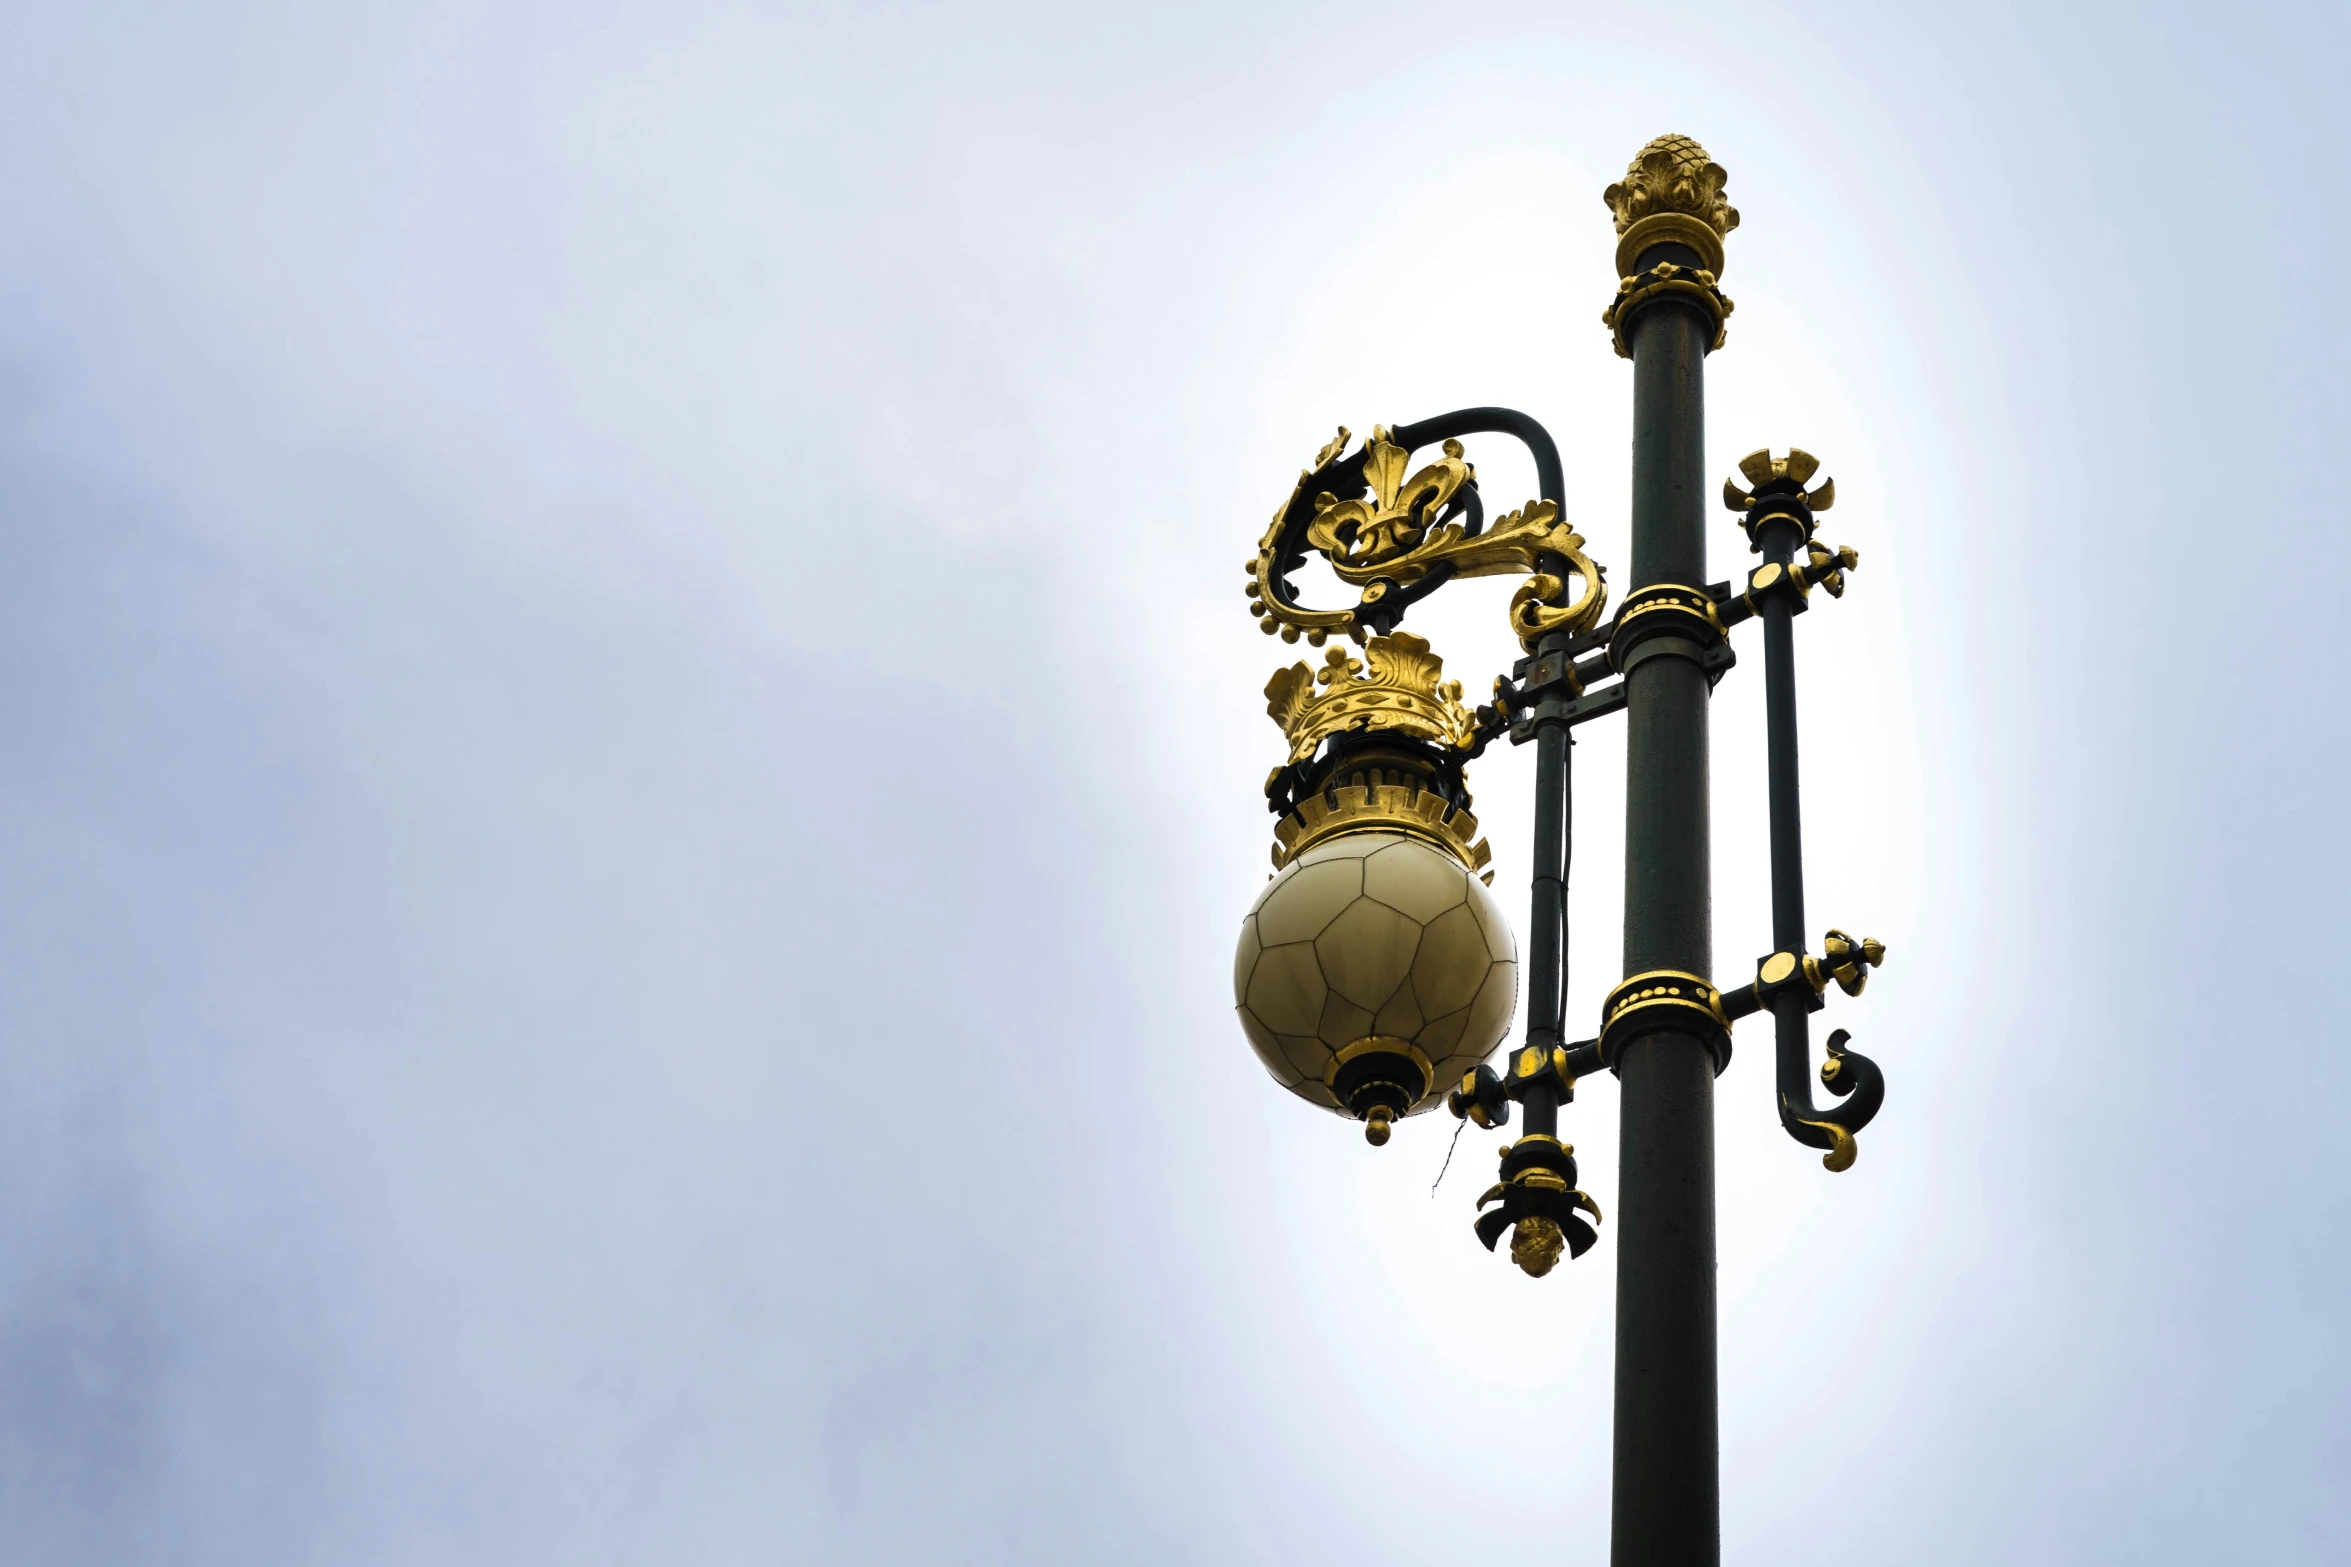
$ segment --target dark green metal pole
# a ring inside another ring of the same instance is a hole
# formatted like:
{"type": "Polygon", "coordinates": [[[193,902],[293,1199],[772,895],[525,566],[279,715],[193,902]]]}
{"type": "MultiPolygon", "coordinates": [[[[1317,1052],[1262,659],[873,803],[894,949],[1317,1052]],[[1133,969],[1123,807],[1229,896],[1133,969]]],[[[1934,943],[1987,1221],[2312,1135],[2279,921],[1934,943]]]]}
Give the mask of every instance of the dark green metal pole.
{"type": "MultiPolygon", "coordinates": [[[[1719,1560],[1714,1124],[1715,1058],[1705,1035],[1661,1024],[1618,1047],[1611,1061],[1621,1079],[1621,1159],[1618,1215],[1612,1562],[1618,1567],[1713,1567],[1719,1560]]],[[[1711,975],[1708,682],[1696,642],[1675,642],[1690,652],[1645,657],[1627,673],[1628,748],[1624,962],[1627,976],[1662,970],[1711,975]]],[[[1631,588],[1705,584],[1703,421],[1703,367],[1717,324],[1697,305],[1665,296],[1643,306],[1627,330],[1634,366],[1631,588]]]]}

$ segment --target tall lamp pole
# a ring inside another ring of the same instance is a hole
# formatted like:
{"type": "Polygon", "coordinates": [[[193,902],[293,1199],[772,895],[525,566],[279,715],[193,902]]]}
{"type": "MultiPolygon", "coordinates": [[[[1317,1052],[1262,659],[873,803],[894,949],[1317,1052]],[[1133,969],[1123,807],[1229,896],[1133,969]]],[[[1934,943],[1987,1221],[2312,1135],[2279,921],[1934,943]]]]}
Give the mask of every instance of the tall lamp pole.
{"type": "Polygon", "coordinates": [[[1330,648],[1320,670],[1302,662],[1275,673],[1264,694],[1290,750],[1267,780],[1276,873],[1245,918],[1235,969],[1236,1014],[1271,1074],[1303,1099],[1359,1120],[1379,1146],[1399,1119],[1437,1106],[1487,1129],[1524,1113],[1474,1225],[1488,1250],[1509,1232],[1513,1261],[1534,1278],[1594,1245],[1601,1206],[1583,1190],[1559,1121],[1581,1078],[1605,1071],[1618,1078],[1620,1107],[1612,1559],[1620,1567],[1681,1567],[1720,1561],[1714,1180],[1715,1081],[1730,1067],[1733,1024],[1766,1011],[1775,1025],[1773,1092],[1783,1127],[1845,1170],[1885,1091],[1880,1070],[1833,1032],[1817,1075],[1834,1103],[1815,1104],[1809,1022],[1830,983],[1858,995],[1885,949],[1833,930],[1809,953],[1803,904],[1793,625],[1816,585],[1839,597],[1858,556],[1814,541],[1816,516],[1835,500],[1808,453],[1752,453],[1721,492],[1762,561],[1738,581],[1707,581],[1704,361],[1724,340],[1723,239],[1738,223],[1720,167],[1686,136],[1651,141],[1604,196],[1617,226],[1619,289],[1602,318],[1634,372],[1632,558],[1625,600],[1610,617],[1605,573],[1564,518],[1564,478],[1553,441],[1524,413],[1481,407],[1374,433],[1352,453],[1344,427],[1302,475],[1248,562],[1251,608],[1265,632],[1330,648]],[[1731,989],[1713,981],[1708,711],[1714,687],[1736,662],[1728,633],[1749,618],[1763,622],[1773,904],[1772,949],[1731,989]],[[1620,713],[1628,726],[1622,980],[1605,997],[1594,1037],[1570,1042],[1565,1025],[1572,728],[1620,713]],[[1465,765],[1501,737],[1536,748],[1524,1036],[1498,1072],[1490,1063],[1514,1012],[1519,957],[1472,813],[1465,765]],[[1427,642],[1398,629],[1411,605],[1455,579],[1521,575],[1508,616],[1526,654],[1473,712],[1427,642]],[[1516,438],[1536,462],[1538,497],[1489,524],[1463,436],[1516,438]],[[1361,596],[1345,610],[1305,606],[1290,577],[1314,553],[1361,596]],[[1411,454],[1434,445],[1443,455],[1412,472],[1411,454]]]}

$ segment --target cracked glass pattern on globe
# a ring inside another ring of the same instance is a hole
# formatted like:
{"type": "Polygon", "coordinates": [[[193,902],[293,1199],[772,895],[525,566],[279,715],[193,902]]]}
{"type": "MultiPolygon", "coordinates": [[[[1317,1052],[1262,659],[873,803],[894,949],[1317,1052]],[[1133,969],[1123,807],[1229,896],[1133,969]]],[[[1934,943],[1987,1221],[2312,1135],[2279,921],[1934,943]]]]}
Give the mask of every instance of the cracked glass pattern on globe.
{"type": "Polygon", "coordinates": [[[1414,836],[1363,830],[1333,838],[1304,852],[1269,883],[1243,922],[1235,967],[1236,1014],[1257,1053],[1275,1080],[1312,1103],[1344,1113],[1323,1081],[1336,1052],[1374,1034],[1412,1042],[1435,1068],[1430,1087],[1412,1114],[1440,1101],[1464,1074],[1489,1057],[1507,1032],[1516,1004],[1516,938],[1490,890],[1453,856],[1414,836]]]}

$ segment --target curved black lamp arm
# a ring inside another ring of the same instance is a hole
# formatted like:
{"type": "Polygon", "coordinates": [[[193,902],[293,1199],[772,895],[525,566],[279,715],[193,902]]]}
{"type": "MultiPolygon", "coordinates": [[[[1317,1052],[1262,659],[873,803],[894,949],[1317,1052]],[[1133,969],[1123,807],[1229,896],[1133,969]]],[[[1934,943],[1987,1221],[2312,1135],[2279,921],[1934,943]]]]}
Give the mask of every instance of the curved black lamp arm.
{"type": "MultiPolygon", "coordinates": [[[[1525,1042],[1545,1064],[1561,1041],[1567,965],[1566,880],[1571,853],[1569,728],[1563,703],[1544,703],[1535,711],[1536,785],[1525,1042]]],[[[1538,420],[1516,410],[1494,406],[1458,410],[1390,430],[1389,440],[1408,451],[1467,435],[1495,432],[1516,438],[1528,451],[1536,466],[1538,497],[1564,510],[1564,475],[1556,444],[1538,420]]],[[[1364,452],[1326,464],[1298,488],[1285,519],[1280,552],[1285,567],[1293,554],[1303,562],[1303,542],[1317,493],[1361,494],[1364,452]]],[[[1553,1071],[1514,1073],[1509,1096],[1525,1106],[1525,1130],[1532,1135],[1556,1137],[1559,1105],[1573,1094],[1568,1082],[1553,1071]]],[[[1452,577],[1450,568],[1440,566],[1409,587],[1389,589],[1374,612],[1379,631],[1392,631],[1410,605],[1452,577]]],[[[1545,638],[1537,653],[1564,653],[1571,637],[1564,632],[1545,638]]],[[[1564,560],[1547,554],[1537,564],[1564,581],[1570,569],[1564,560]]],[[[1508,1120],[1507,1102],[1492,1098],[1493,1125],[1508,1120]]]]}
{"type": "Polygon", "coordinates": [[[1471,433],[1508,433],[1526,446],[1537,467],[1538,497],[1564,507],[1563,471],[1556,447],[1546,430],[1533,418],[1515,410],[1497,407],[1481,407],[1459,410],[1392,430],[1391,439],[1407,451],[1471,433]]]}

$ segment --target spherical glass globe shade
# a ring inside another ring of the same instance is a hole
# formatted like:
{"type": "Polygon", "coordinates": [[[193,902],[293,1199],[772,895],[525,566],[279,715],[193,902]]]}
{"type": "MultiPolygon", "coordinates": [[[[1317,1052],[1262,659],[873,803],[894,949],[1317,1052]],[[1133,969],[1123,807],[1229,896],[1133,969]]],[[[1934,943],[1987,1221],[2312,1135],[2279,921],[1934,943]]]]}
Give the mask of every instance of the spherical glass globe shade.
{"type": "Polygon", "coordinates": [[[1436,1105],[1505,1038],[1515,1009],[1517,969],[1514,934],[1490,890],[1456,858],[1420,837],[1376,829],[1343,834],[1307,849],[1271,880],[1243,921],[1234,972],[1237,1016],[1258,1056],[1276,1081],[1311,1103],[1346,1114],[1328,1086],[1337,1052],[1373,1035],[1409,1041],[1434,1067],[1429,1086],[1411,1113],[1436,1105]]]}

